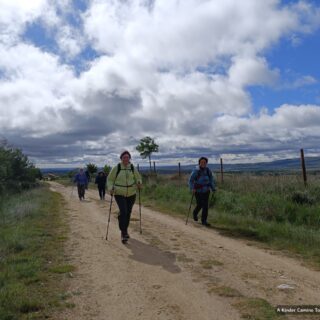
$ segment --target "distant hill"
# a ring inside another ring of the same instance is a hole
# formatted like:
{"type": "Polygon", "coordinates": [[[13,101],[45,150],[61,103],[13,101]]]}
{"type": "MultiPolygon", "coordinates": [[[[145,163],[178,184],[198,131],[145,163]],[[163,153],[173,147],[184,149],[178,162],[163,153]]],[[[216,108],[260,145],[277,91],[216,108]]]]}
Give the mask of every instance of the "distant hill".
{"type": "MultiPolygon", "coordinates": [[[[253,172],[288,171],[296,171],[301,169],[301,165],[299,157],[294,159],[287,159],[268,162],[233,164],[224,164],[224,172],[253,172]]],[[[320,171],[320,157],[306,157],[305,160],[307,171],[320,171]]],[[[44,174],[51,173],[59,175],[66,174],[71,171],[78,169],[76,168],[44,168],[40,170],[44,174]]],[[[178,165],[174,166],[162,166],[158,165],[157,168],[157,172],[165,174],[172,174],[178,172],[178,165]]],[[[196,164],[186,165],[181,166],[181,172],[190,172],[195,168],[196,164]]],[[[209,166],[212,170],[216,171],[220,171],[220,164],[210,164],[209,166]]],[[[149,166],[144,167],[140,166],[140,171],[145,172],[149,170],[149,166]]]]}
{"type": "MultiPolygon", "coordinates": [[[[224,172],[246,172],[279,171],[296,171],[301,170],[300,158],[295,159],[288,159],[280,160],[269,162],[251,163],[231,164],[224,164],[224,172]]],[[[320,157],[306,157],[305,160],[307,171],[320,171],[320,157]]],[[[173,173],[178,171],[178,166],[158,166],[156,171],[163,173],[173,173]]],[[[181,172],[189,172],[195,168],[196,164],[192,165],[185,165],[181,166],[181,172]]],[[[220,171],[220,164],[209,164],[210,168],[215,171],[220,171]]],[[[144,170],[148,171],[148,168],[143,168],[144,170]]]]}

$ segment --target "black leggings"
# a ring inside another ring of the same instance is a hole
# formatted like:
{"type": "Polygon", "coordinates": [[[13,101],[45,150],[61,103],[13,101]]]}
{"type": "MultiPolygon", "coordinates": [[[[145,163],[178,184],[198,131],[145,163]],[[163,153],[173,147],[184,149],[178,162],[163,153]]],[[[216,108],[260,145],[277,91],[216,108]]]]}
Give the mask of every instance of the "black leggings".
{"type": "Polygon", "coordinates": [[[83,198],[84,198],[85,192],[85,185],[79,184],[77,185],[78,191],[78,195],[80,199],[83,198]]]}
{"type": "Polygon", "coordinates": [[[98,186],[98,188],[100,199],[104,199],[105,197],[105,186],[98,186]]]}
{"type": "Polygon", "coordinates": [[[120,212],[118,216],[119,225],[119,229],[120,229],[122,233],[126,234],[130,221],[131,214],[132,208],[135,202],[136,196],[137,195],[135,195],[128,197],[117,195],[115,195],[115,199],[119,208],[120,212]]]}
{"type": "Polygon", "coordinates": [[[202,209],[202,214],[201,219],[202,223],[207,222],[208,212],[208,208],[209,196],[210,192],[206,192],[202,193],[200,192],[196,192],[195,195],[196,200],[197,204],[193,212],[195,216],[198,214],[201,209],[202,209]]]}

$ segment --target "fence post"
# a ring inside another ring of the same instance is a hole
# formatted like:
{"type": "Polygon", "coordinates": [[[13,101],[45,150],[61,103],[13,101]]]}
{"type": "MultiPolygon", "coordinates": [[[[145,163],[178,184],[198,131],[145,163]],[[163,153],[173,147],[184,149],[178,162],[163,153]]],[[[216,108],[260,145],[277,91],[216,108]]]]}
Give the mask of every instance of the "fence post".
{"type": "Polygon", "coordinates": [[[223,160],[224,159],[220,158],[220,175],[221,173],[220,180],[222,184],[224,180],[223,173],[223,160]]]}
{"type": "Polygon", "coordinates": [[[156,175],[156,166],[155,161],[153,161],[154,172],[156,175]]]}
{"type": "Polygon", "coordinates": [[[304,151],[303,149],[300,150],[301,156],[301,161],[302,171],[303,179],[305,187],[307,186],[307,179],[306,168],[305,164],[304,151]]]}
{"type": "Polygon", "coordinates": [[[179,161],[178,166],[178,174],[180,178],[181,176],[181,165],[179,161]]]}

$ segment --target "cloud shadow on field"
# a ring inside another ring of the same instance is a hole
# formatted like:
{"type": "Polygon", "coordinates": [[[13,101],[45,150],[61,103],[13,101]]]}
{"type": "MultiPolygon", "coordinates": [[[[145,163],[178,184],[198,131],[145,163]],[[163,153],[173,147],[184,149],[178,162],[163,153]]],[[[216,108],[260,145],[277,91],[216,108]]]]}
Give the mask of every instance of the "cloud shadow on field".
{"type": "Polygon", "coordinates": [[[132,251],[132,255],[129,256],[129,258],[142,263],[155,266],[160,266],[167,271],[173,273],[180,273],[181,269],[175,264],[176,260],[176,256],[174,253],[168,252],[163,251],[158,248],[153,246],[131,238],[128,244],[128,248],[132,251]]]}

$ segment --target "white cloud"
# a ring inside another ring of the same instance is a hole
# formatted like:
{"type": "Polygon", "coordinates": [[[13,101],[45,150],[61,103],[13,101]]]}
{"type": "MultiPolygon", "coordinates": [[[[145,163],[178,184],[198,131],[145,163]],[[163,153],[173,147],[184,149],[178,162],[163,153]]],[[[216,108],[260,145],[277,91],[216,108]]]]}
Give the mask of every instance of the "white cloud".
{"type": "MultiPolygon", "coordinates": [[[[262,112],[253,115],[252,102],[247,86],[272,86],[280,80],[281,70],[271,68],[264,56],[265,52],[284,37],[303,37],[303,33],[309,33],[319,26],[319,9],[303,1],[284,7],[280,1],[272,0],[259,1],[249,0],[202,1],[198,0],[172,1],[161,0],[150,3],[140,0],[125,1],[105,0],[91,0],[88,11],[82,14],[77,26],[68,22],[68,14],[79,20],[81,14],[73,8],[72,1],[38,1],[29,2],[0,0],[0,22],[4,41],[0,45],[0,104],[8,106],[0,112],[0,125],[8,132],[21,132],[33,148],[39,147],[38,137],[42,137],[44,143],[51,143],[58,159],[69,159],[61,151],[70,152],[69,157],[77,158],[70,153],[80,152],[79,141],[84,140],[83,146],[90,155],[100,158],[101,148],[107,148],[108,153],[115,154],[124,146],[129,147],[135,144],[135,138],[148,134],[156,137],[167,154],[183,153],[197,149],[199,141],[209,149],[224,151],[245,152],[251,148],[256,150],[290,148],[293,142],[303,142],[311,147],[320,134],[318,124],[320,107],[315,105],[281,105],[274,113],[262,112]],[[28,24],[35,21],[41,23],[58,44],[59,52],[53,53],[45,52],[31,44],[23,43],[20,36],[28,24]],[[73,66],[62,63],[80,56],[85,46],[92,46],[101,56],[88,63],[88,68],[78,76],[72,71],[73,66]]],[[[315,83],[316,79],[309,75],[303,77],[291,85],[296,88],[315,83]]],[[[35,157],[45,157],[45,151],[40,155],[35,153],[35,157]]]]}
{"type": "Polygon", "coordinates": [[[0,42],[11,44],[17,42],[19,36],[23,31],[26,24],[32,21],[41,15],[46,5],[46,0],[22,1],[24,0],[1,0],[0,3],[0,42]]]}

